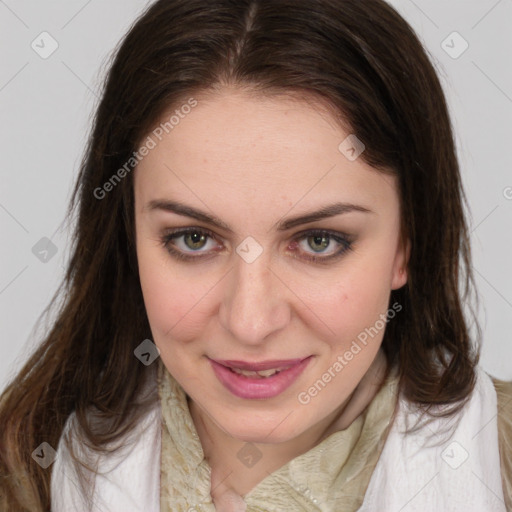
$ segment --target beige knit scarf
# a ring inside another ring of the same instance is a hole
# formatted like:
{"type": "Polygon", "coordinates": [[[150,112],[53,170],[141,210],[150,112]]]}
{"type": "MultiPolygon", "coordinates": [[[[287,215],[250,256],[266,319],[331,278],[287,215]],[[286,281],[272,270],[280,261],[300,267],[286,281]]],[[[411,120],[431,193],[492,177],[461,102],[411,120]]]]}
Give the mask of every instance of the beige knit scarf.
{"type": "Polygon", "coordinates": [[[204,457],[202,446],[188,408],[187,397],[183,389],[161,363],[158,375],[158,386],[162,409],[161,481],[160,490],[161,512],[262,512],[289,510],[305,512],[331,509],[325,508],[325,503],[332,503],[333,511],[355,512],[361,506],[367,486],[383,447],[397,400],[397,371],[392,371],[375,397],[363,412],[347,429],[333,433],[312,449],[289,462],[267,477],[244,497],[235,496],[232,504],[215,507],[211,495],[211,469],[204,457]],[[324,504],[321,509],[319,503],[324,504]]]}

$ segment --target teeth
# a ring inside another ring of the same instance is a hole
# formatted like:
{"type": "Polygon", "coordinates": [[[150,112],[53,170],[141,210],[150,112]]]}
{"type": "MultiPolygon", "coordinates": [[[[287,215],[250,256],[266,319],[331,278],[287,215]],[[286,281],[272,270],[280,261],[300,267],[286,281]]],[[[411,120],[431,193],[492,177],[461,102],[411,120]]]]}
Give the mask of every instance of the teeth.
{"type": "Polygon", "coordinates": [[[232,371],[238,374],[243,375],[249,377],[266,378],[276,374],[286,368],[274,369],[270,369],[258,371],[243,370],[235,368],[231,368],[232,371]]]}

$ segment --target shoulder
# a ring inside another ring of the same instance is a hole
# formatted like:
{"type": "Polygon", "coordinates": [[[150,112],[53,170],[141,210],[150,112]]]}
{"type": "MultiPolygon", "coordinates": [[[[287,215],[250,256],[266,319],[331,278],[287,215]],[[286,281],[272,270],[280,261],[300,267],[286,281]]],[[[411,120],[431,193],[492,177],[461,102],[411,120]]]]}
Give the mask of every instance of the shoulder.
{"type": "MultiPolygon", "coordinates": [[[[398,410],[380,458],[372,475],[361,511],[382,510],[402,510],[421,512],[425,510],[463,510],[467,512],[479,512],[483,510],[492,510],[496,512],[506,512],[500,465],[500,452],[498,442],[498,396],[491,377],[477,366],[475,387],[462,408],[450,416],[423,417],[418,407],[399,396],[398,410]]],[[[437,407],[433,412],[442,414],[446,407],[437,407]]]]}
{"type": "Polygon", "coordinates": [[[114,444],[108,444],[106,452],[96,452],[84,443],[74,412],[69,417],[58,445],[56,458],[52,468],[51,489],[52,512],[66,512],[70,510],[89,510],[93,512],[119,512],[129,510],[136,512],[159,512],[159,499],[161,424],[159,403],[155,403],[147,412],[139,423],[126,435],[114,444]],[[82,464],[74,463],[75,456],[82,464]]]}
{"type": "Polygon", "coordinates": [[[497,419],[498,437],[501,465],[501,469],[505,499],[508,511],[512,512],[512,381],[505,381],[492,377],[497,396],[497,411],[498,415],[497,419]]]}

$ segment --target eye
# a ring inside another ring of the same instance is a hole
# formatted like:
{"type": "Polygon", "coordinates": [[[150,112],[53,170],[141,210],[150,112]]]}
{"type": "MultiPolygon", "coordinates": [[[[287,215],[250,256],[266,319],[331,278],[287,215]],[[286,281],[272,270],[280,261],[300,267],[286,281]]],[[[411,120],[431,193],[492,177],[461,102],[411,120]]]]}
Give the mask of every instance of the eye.
{"type": "Polygon", "coordinates": [[[347,235],[341,233],[324,230],[311,230],[297,236],[291,246],[301,246],[306,255],[304,259],[315,262],[325,262],[340,258],[346,252],[352,249],[352,242],[347,235]],[[313,252],[309,252],[311,248],[313,252]],[[329,248],[332,250],[327,251],[329,248]]]}
{"type": "MultiPolygon", "coordinates": [[[[210,231],[204,229],[190,228],[189,228],[164,235],[161,240],[163,245],[171,254],[179,259],[186,260],[190,260],[199,258],[203,256],[190,256],[186,253],[191,252],[206,253],[201,249],[208,248],[208,243],[212,241],[214,237],[210,231]]],[[[213,249],[210,245],[209,250],[213,249]]]]}
{"type": "MultiPolygon", "coordinates": [[[[294,257],[308,261],[321,263],[339,258],[352,248],[352,243],[348,236],[341,233],[324,230],[309,230],[296,236],[288,246],[294,253],[298,246],[300,255],[294,257]],[[330,252],[325,250],[331,248],[330,252]]],[[[180,260],[188,261],[202,259],[209,256],[220,247],[212,242],[217,239],[212,232],[203,228],[187,228],[164,234],[161,239],[162,245],[172,256],[180,260]]]]}

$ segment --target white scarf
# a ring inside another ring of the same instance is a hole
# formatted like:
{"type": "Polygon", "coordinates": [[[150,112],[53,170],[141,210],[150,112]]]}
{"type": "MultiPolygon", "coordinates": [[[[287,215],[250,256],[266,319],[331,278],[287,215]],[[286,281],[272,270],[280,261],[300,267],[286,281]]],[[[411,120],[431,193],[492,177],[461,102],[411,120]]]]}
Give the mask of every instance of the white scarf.
{"type": "MultiPolygon", "coordinates": [[[[373,472],[359,512],[506,512],[501,478],[497,431],[497,402],[495,389],[489,376],[481,369],[477,369],[477,383],[471,399],[454,419],[441,418],[413,434],[402,435],[401,430],[416,419],[414,409],[409,407],[405,401],[400,400],[400,411],[388,435],[380,458],[373,472]]],[[[99,472],[92,507],[86,508],[78,486],[70,456],[61,441],[58,447],[56,460],[52,467],[52,512],[67,512],[74,510],[97,512],[169,512],[160,508],[160,476],[162,441],[162,425],[161,406],[156,406],[126,440],[125,448],[114,456],[97,455],[96,459],[99,472]]],[[[198,472],[189,476],[188,485],[193,495],[208,496],[209,486],[207,466],[200,466],[198,472]]],[[[321,501],[316,504],[311,498],[308,506],[296,505],[292,499],[287,509],[291,512],[341,511],[339,504],[321,501]]],[[[194,507],[185,512],[204,512],[215,509],[194,507]]],[[[272,507],[261,509],[254,507],[247,511],[270,512],[272,507]]],[[[65,431],[72,427],[71,415],[65,431]]],[[[182,464],[181,460],[173,460],[169,464],[182,464]]],[[[190,453],[190,457],[199,457],[199,453],[190,453]]],[[[82,446],[78,446],[79,453],[86,451],[82,446]]],[[[297,492],[306,493],[297,486],[297,492]]],[[[170,507],[173,512],[182,510],[170,507]]]]}

